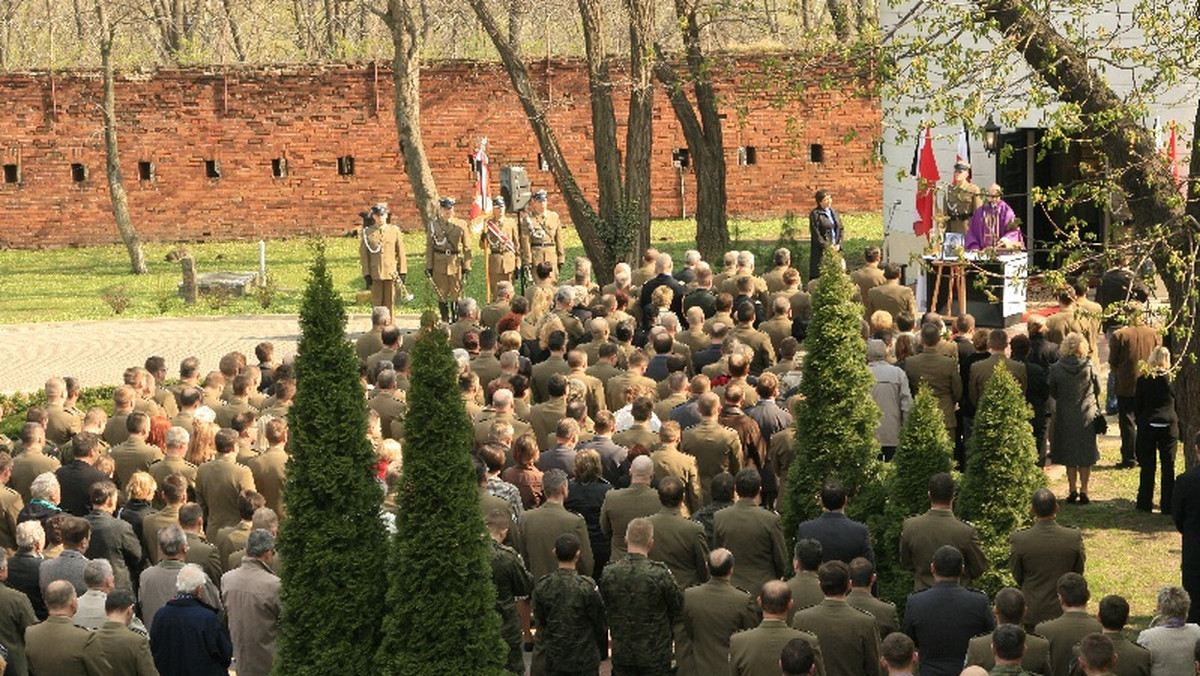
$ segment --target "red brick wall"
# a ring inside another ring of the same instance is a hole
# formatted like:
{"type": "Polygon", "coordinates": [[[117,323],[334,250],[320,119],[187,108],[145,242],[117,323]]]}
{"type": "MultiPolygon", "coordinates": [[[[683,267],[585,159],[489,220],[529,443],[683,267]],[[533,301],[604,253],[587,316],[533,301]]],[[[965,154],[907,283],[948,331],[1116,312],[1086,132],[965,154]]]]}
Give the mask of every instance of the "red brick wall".
{"type": "MultiPolygon", "coordinates": [[[[220,70],[162,70],[150,75],[124,74],[116,84],[122,164],[136,227],[145,240],[245,239],[315,232],[338,233],[358,225],[357,212],[375,201],[389,200],[402,226],[416,227],[416,212],[404,200],[409,190],[399,155],[393,119],[390,69],[357,64],[220,70]],[[354,176],[338,175],[337,157],[354,156],[354,176]],[[287,158],[287,178],[272,177],[272,159],[287,158]],[[153,162],[154,180],[139,180],[139,162],[153,162]],[[205,161],[219,161],[221,178],[205,178],[205,161]]],[[[59,74],[52,80],[43,73],[0,75],[0,164],[19,166],[19,183],[0,182],[0,247],[51,247],[119,242],[112,217],[104,167],[99,77],[95,73],[59,74]],[[73,164],[86,168],[85,181],[73,181],[73,164]]],[[[815,86],[779,110],[725,83],[721,92],[730,103],[725,128],[730,213],[761,217],[809,211],[815,188],[830,187],[844,211],[876,211],[881,201],[880,167],[870,158],[882,119],[878,101],[815,86]],[[757,165],[738,166],[738,146],[755,147],[757,165]],[[824,163],[809,162],[809,146],[823,143],[824,163]],[[741,95],[741,115],[731,102],[741,95]]],[[[501,165],[525,165],[536,188],[553,189],[550,175],[537,169],[538,148],[504,71],[492,64],[454,62],[428,66],[422,76],[423,132],[440,193],[470,202],[473,178],[467,160],[479,136],[488,136],[495,194],[501,165]]],[[[535,80],[551,95],[552,120],[568,158],[585,190],[595,186],[585,71],[575,62],[534,69],[535,80]]],[[[672,165],[672,150],[686,145],[669,105],[661,92],[656,98],[652,181],[653,215],[678,218],[682,207],[678,172],[672,165]]],[[[684,174],[687,211],[694,209],[693,176],[684,174]]]]}

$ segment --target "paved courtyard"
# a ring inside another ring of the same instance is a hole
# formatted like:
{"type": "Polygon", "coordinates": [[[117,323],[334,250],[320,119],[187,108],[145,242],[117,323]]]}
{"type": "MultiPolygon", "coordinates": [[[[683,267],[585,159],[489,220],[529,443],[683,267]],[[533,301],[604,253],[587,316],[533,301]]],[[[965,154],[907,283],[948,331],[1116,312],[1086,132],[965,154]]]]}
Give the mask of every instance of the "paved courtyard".
{"type": "MultiPolygon", "coordinates": [[[[0,326],[0,392],[32,391],[42,388],[47,377],[71,375],[80,378],[84,387],[120,383],[125,368],[143,364],[146,357],[155,354],[165,356],[171,377],[176,376],[179,361],[190,356],[198,357],[205,372],[215,369],[221,355],[237,349],[253,360],[255,344],[265,341],[273,342],[277,359],[296,351],[300,333],[297,315],[261,315],[257,316],[231,316],[129,319],[6,325],[0,326]]],[[[347,328],[353,334],[370,329],[369,314],[357,314],[349,316],[347,328]]],[[[418,326],[418,316],[410,315],[396,318],[401,328],[412,329],[418,326]]]]}

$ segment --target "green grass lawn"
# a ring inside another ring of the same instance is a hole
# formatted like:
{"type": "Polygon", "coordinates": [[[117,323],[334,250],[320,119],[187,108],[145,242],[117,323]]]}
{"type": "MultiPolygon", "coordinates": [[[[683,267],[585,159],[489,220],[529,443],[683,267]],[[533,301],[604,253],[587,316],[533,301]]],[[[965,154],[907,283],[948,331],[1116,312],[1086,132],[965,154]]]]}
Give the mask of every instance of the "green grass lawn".
{"type": "MultiPolygon", "coordinates": [[[[297,313],[312,251],[310,241],[304,238],[271,240],[267,242],[268,273],[278,288],[268,307],[262,307],[258,297],[201,299],[193,306],[185,306],[176,290],[181,277],[180,263],[165,260],[176,244],[147,244],[144,248],[149,274],[139,276],[130,274],[126,250],[120,245],[35,251],[11,250],[0,252],[0,324],[113,318],[117,315],[104,296],[128,298],[123,317],[178,316],[224,314],[297,313]]],[[[258,268],[258,242],[188,243],[198,272],[255,272],[258,268]]],[[[349,306],[354,304],[356,292],[363,288],[358,259],[358,238],[327,238],[326,243],[334,283],[349,306]]],[[[770,267],[769,252],[781,241],[783,220],[731,222],[731,234],[737,247],[753,250],[763,259],[760,268],[770,267]]],[[[407,308],[414,312],[435,305],[436,294],[423,274],[424,234],[411,232],[404,237],[408,254],[410,291],[417,297],[407,308]]],[[[859,259],[866,245],[882,239],[882,219],[876,214],[846,215],[848,238],[846,250],[851,262],[859,259]]],[[[693,220],[656,221],[651,234],[659,248],[677,254],[695,246],[693,220]]],[[[807,222],[803,219],[793,221],[799,232],[782,240],[793,250],[795,263],[806,275],[807,243],[807,222]]],[[[482,267],[477,260],[474,273],[468,280],[467,295],[484,298],[482,267]]],[[[568,261],[584,252],[574,231],[567,230],[568,261]]],[[[370,311],[364,304],[351,310],[370,311]]]]}

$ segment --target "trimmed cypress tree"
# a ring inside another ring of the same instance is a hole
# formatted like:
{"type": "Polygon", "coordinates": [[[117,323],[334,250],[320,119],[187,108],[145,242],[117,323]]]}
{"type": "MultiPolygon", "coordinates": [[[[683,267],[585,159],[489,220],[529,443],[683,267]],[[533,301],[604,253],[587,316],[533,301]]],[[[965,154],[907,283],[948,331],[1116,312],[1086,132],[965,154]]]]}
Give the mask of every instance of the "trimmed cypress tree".
{"type": "Polygon", "coordinates": [[[488,543],[480,508],[479,491],[471,455],[473,431],[456,388],[457,366],[444,331],[427,329],[413,348],[402,484],[398,496],[397,535],[393,540],[389,562],[388,613],[384,623],[384,638],[377,657],[385,676],[444,676],[452,674],[502,676],[507,649],[501,637],[488,556],[488,543]]]}
{"type": "MultiPolygon", "coordinates": [[[[898,551],[903,521],[910,516],[923,512],[929,505],[927,488],[929,477],[940,472],[951,472],[953,467],[953,445],[945,428],[943,415],[937,399],[926,384],[922,383],[904,424],[898,448],[891,464],[891,472],[887,479],[887,502],[877,523],[872,529],[883,551],[894,553],[898,551]]],[[[912,572],[901,569],[893,556],[880,557],[879,578],[884,596],[902,602],[912,587],[912,572]]]]}
{"type": "Polygon", "coordinates": [[[862,306],[852,300],[853,284],[841,269],[841,258],[832,251],[827,253],[822,263],[822,273],[813,296],[812,318],[806,339],[807,350],[795,419],[795,458],[790,467],[782,517],[786,536],[792,540],[800,522],[819,513],[819,506],[814,497],[824,482],[830,479],[840,480],[854,496],[875,478],[879,445],[874,436],[880,413],[871,396],[874,380],[866,364],[861,326],[862,306]]]}
{"type": "Polygon", "coordinates": [[[1030,421],[1032,413],[1016,379],[1006,368],[998,367],[985,388],[978,406],[971,438],[967,446],[967,470],[960,495],[963,517],[972,521],[978,530],[990,568],[976,584],[990,595],[1013,582],[1007,561],[1010,533],[1031,523],[1030,500],[1033,492],[1046,484],[1044,472],[1036,466],[1037,451],[1030,421]]]}
{"type": "Polygon", "coordinates": [[[324,245],[318,242],[300,313],[301,339],[295,365],[297,392],[289,414],[290,455],[283,498],[288,517],[281,523],[279,547],[287,562],[282,572],[282,598],[286,618],[281,628],[275,673],[293,676],[325,676],[336,673],[371,675],[378,673],[374,663],[374,648],[378,645],[384,608],[377,595],[384,584],[385,532],[379,516],[382,494],[373,471],[374,456],[367,439],[366,415],[356,359],[345,332],[346,315],[327,268],[324,245]]]}

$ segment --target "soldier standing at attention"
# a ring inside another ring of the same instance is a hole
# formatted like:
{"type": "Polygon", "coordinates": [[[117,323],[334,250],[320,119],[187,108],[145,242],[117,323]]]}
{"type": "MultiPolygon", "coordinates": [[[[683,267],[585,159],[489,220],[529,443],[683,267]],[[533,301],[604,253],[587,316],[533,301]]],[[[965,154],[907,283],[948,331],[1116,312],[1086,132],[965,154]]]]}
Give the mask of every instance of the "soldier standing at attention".
{"type": "Polygon", "coordinates": [[[501,628],[502,636],[509,648],[506,665],[509,670],[518,674],[525,674],[525,668],[521,645],[522,633],[516,598],[528,596],[532,590],[533,580],[516,550],[502,544],[512,524],[508,514],[499,510],[491,510],[486,517],[486,522],[491,539],[489,558],[493,581],[497,591],[496,609],[501,618],[501,628]]]}
{"type": "Polygon", "coordinates": [[[683,595],[665,562],[649,560],[648,555],[653,546],[654,527],[649,519],[638,518],[631,520],[626,530],[625,542],[629,553],[626,557],[607,566],[601,579],[601,592],[611,618],[614,674],[640,674],[646,676],[667,676],[671,671],[673,626],[682,617],[683,595]]]}
{"type": "Polygon", "coordinates": [[[516,219],[505,215],[506,201],[501,197],[492,199],[493,211],[492,216],[486,220],[483,232],[480,237],[480,245],[488,254],[488,289],[496,289],[499,281],[513,282],[515,272],[518,262],[518,247],[519,237],[516,219]]]}
{"type": "Polygon", "coordinates": [[[521,231],[522,261],[524,265],[534,267],[543,262],[550,263],[556,273],[565,264],[565,255],[562,240],[562,230],[558,214],[548,209],[546,205],[548,197],[546,190],[539,190],[533,194],[529,206],[529,212],[523,220],[521,231]]]}
{"type": "Polygon", "coordinates": [[[555,542],[554,550],[559,568],[537,580],[532,597],[533,620],[537,630],[533,655],[532,673],[550,676],[596,676],[601,660],[607,656],[608,635],[604,606],[594,580],[575,572],[581,544],[577,536],[568,533],[559,536],[555,542]]]}
{"type": "Polygon", "coordinates": [[[384,203],[378,203],[365,213],[360,245],[360,256],[362,275],[371,292],[372,306],[386,306],[390,314],[394,314],[396,280],[404,281],[407,273],[407,264],[402,234],[399,228],[390,223],[388,206],[384,203]]]}
{"type": "Polygon", "coordinates": [[[946,191],[943,205],[947,220],[945,232],[965,233],[970,219],[976,210],[982,206],[981,188],[970,182],[971,164],[959,161],[955,164],[952,184],[946,191]]]}
{"type": "Polygon", "coordinates": [[[463,285],[471,267],[471,253],[467,238],[468,224],[454,216],[455,199],[443,198],[439,201],[440,215],[429,224],[427,235],[425,273],[432,280],[438,296],[438,304],[442,321],[449,322],[449,304],[461,296],[463,285]]]}

